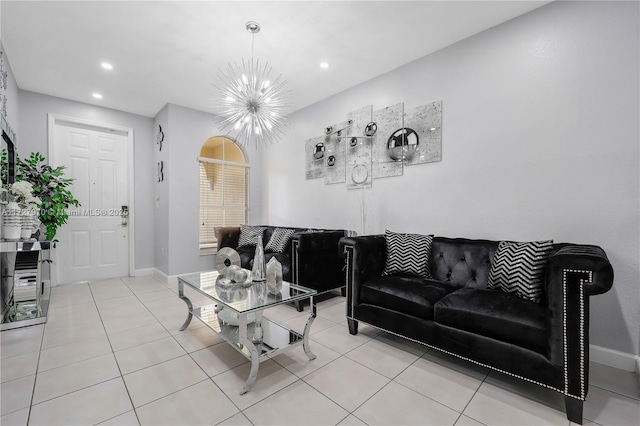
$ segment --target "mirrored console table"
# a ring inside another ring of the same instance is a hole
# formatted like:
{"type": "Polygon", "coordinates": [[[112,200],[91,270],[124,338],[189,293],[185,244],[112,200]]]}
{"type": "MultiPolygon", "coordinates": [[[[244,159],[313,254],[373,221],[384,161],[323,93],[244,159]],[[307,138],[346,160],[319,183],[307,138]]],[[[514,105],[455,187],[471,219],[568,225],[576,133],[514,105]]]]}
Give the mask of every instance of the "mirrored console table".
{"type": "Polygon", "coordinates": [[[49,304],[50,288],[50,278],[42,276],[44,270],[48,276],[49,266],[43,268],[43,260],[48,260],[50,255],[50,242],[44,241],[12,241],[0,240],[0,331],[10,329],[44,323],[46,322],[49,304]]]}

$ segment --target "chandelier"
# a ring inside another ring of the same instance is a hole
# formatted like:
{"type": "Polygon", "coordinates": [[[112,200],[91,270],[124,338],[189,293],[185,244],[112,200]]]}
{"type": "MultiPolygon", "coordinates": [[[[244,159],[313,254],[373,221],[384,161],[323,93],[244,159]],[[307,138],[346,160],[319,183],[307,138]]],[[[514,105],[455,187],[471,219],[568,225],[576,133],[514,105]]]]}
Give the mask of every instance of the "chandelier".
{"type": "Polygon", "coordinates": [[[286,110],[289,106],[287,84],[281,74],[272,81],[269,76],[272,70],[268,63],[261,64],[259,60],[254,60],[253,53],[255,36],[260,30],[259,24],[250,20],[246,25],[246,29],[252,36],[252,53],[250,61],[242,60],[242,66],[229,63],[226,69],[217,71],[217,83],[213,84],[217,95],[218,113],[223,119],[221,126],[221,131],[226,132],[239,143],[246,146],[253,140],[257,147],[258,142],[270,144],[284,134],[286,129],[286,110]]]}

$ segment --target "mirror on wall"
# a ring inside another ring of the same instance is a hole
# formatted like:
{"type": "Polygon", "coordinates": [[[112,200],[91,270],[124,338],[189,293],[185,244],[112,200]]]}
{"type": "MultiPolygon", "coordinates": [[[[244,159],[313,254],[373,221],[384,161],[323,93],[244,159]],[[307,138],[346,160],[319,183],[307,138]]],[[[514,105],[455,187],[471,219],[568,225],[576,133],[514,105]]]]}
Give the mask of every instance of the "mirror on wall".
{"type": "Polygon", "coordinates": [[[13,183],[15,180],[15,154],[16,136],[9,124],[4,116],[0,114],[0,126],[2,133],[1,150],[7,150],[7,184],[13,183]]]}

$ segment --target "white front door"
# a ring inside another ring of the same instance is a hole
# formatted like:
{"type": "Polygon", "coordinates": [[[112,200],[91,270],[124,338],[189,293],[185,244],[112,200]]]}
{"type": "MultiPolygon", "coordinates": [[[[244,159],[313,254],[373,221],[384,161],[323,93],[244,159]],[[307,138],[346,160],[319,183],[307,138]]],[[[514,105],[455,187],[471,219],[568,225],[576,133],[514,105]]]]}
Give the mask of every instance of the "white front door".
{"type": "Polygon", "coordinates": [[[66,176],[75,179],[70,189],[75,198],[79,200],[81,207],[71,208],[68,223],[59,229],[56,236],[59,241],[54,252],[55,269],[58,283],[69,283],[127,276],[129,271],[129,233],[128,220],[122,209],[129,209],[128,178],[128,139],[127,134],[55,120],[53,127],[52,166],[66,166],[66,176]]]}

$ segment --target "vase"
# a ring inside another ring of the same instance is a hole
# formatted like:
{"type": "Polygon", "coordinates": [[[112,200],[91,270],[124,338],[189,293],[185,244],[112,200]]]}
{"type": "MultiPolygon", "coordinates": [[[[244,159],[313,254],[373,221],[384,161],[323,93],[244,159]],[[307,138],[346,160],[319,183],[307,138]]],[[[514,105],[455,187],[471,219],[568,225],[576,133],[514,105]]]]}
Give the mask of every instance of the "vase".
{"type": "Polygon", "coordinates": [[[266,280],[266,267],[264,255],[264,250],[263,245],[262,236],[257,236],[257,243],[253,261],[252,276],[252,281],[255,283],[264,283],[266,280]]]}
{"type": "Polygon", "coordinates": [[[24,212],[21,216],[21,232],[20,237],[23,241],[29,239],[32,233],[33,229],[33,220],[31,216],[32,215],[24,214],[24,212]]]}
{"type": "Polygon", "coordinates": [[[32,208],[23,208],[21,211],[22,224],[21,233],[21,239],[26,240],[30,239],[33,233],[39,224],[37,220],[36,211],[32,208]]]}
{"type": "Polygon", "coordinates": [[[280,262],[273,256],[267,264],[267,290],[270,294],[275,295],[279,295],[282,288],[283,275],[282,274],[282,266],[280,262]]]}
{"type": "Polygon", "coordinates": [[[3,226],[3,238],[7,240],[19,240],[21,236],[22,224],[21,209],[17,202],[13,201],[7,204],[3,212],[2,220],[3,226]]]}

